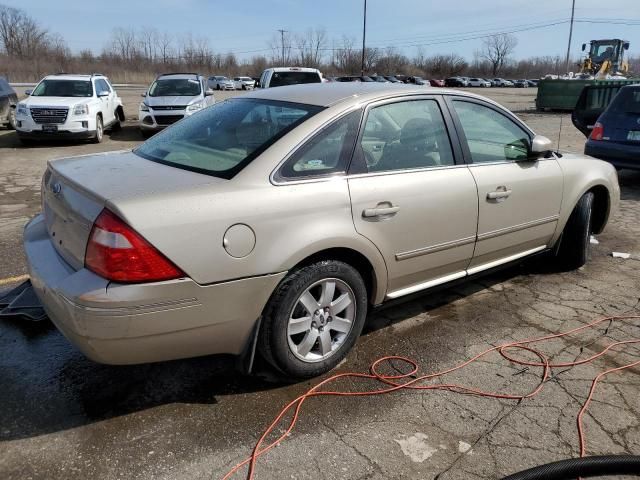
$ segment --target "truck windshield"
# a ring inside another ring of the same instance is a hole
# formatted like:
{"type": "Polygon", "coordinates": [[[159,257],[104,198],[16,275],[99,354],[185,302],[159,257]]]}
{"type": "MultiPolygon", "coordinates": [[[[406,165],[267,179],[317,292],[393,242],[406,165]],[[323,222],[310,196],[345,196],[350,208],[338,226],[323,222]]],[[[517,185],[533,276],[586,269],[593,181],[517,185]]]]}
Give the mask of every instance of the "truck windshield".
{"type": "Polygon", "coordinates": [[[36,87],[31,94],[31,96],[58,97],[93,97],[93,89],[91,81],[87,80],[59,80],[47,79],[40,82],[36,87]]]}
{"type": "Polygon", "coordinates": [[[195,79],[188,79],[160,79],[155,81],[149,89],[149,94],[152,97],[167,96],[192,96],[199,95],[201,91],[200,82],[195,79]]]}
{"type": "Polygon", "coordinates": [[[319,106],[267,100],[234,98],[211,106],[163,131],[135,149],[134,153],[146,159],[169,165],[175,167],[228,179],[232,177],[278,139],[323,108],[319,106]]]}

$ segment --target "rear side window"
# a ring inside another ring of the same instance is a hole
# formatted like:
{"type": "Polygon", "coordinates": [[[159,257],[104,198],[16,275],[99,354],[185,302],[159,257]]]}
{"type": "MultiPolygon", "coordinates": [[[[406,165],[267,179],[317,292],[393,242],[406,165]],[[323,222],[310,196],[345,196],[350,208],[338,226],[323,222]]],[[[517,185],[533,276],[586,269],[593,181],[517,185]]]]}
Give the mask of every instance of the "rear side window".
{"type": "Polygon", "coordinates": [[[300,84],[315,83],[321,83],[321,78],[317,72],[310,72],[290,71],[288,72],[274,72],[272,75],[269,86],[272,87],[300,84]]]}
{"type": "Polygon", "coordinates": [[[640,88],[633,87],[635,88],[625,87],[627,88],[622,88],[612,102],[610,107],[610,111],[640,114],[640,88]]]}
{"type": "Polygon", "coordinates": [[[317,176],[344,173],[348,165],[352,152],[361,116],[361,110],[357,110],[342,117],[323,129],[297,151],[285,164],[280,171],[279,176],[289,178],[313,177],[317,176]]]}
{"type": "Polygon", "coordinates": [[[228,179],[231,178],[274,142],[323,108],[321,107],[303,104],[255,99],[234,98],[214,105],[182,120],[173,126],[157,134],[133,152],[146,159],[184,169],[228,179]]]}
{"type": "Polygon", "coordinates": [[[435,100],[414,100],[383,105],[371,109],[367,117],[360,144],[369,172],[388,171],[430,167],[449,166],[454,164],[454,158],[448,134],[442,114],[438,104],[435,100]]]}

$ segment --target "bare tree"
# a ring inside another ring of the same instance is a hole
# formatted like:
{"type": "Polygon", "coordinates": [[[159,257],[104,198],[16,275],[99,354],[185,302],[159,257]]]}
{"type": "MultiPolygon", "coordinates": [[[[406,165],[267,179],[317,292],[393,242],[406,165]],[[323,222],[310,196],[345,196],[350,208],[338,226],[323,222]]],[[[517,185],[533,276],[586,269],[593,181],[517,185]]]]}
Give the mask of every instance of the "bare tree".
{"type": "Polygon", "coordinates": [[[42,27],[22,10],[0,5],[0,45],[7,55],[22,58],[33,58],[37,55],[45,53],[50,48],[52,41],[56,43],[56,48],[60,44],[64,44],[60,37],[52,38],[49,34],[47,30],[42,27]]]}
{"type": "Polygon", "coordinates": [[[295,40],[297,50],[296,63],[302,66],[314,68],[318,68],[321,64],[326,46],[327,38],[326,31],[319,28],[315,30],[310,29],[303,35],[296,35],[295,40]]]}
{"type": "Polygon", "coordinates": [[[487,37],[483,42],[482,57],[486,59],[491,65],[492,69],[492,75],[495,76],[506,63],[509,57],[513,52],[517,44],[517,40],[512,34],[503,33],[487,37]]]}

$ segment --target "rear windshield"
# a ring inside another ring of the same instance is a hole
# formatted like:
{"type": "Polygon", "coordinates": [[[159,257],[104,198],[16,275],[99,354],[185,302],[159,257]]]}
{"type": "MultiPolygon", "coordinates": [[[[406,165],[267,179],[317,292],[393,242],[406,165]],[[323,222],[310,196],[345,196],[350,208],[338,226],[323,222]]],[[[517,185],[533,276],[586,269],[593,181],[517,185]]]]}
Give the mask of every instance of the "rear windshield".
{"type": "Polygon", "coordinates": [[[622,88],[612,102],[609,109],[615,112],[640,113],[640,87],[628,88],[622,88]]]}
{"type": "Polygon", "coordinates": [[[199,79],[159,79],[153,83],[149,90],[149,95],[153,97],[166,96],[192,96],[199,95],[201,91],[199,79]]]}
{"type": "Polygon", "coordinates": [[[255,99],[234,98],[214,105],[192,116],[157,134],[133,152],[146,159],[197,172],[230,179],[275,141],[323,108],[315,106],[302,104],[255,99]]]}
{"type": "Polygon", "coordinates": [[[73,97],[93,97],[93,89],[91,81],[87,80],[57,80],[47,79],[40,82],[31,94],[32,96],[73,97]]]}
{"type": "Polygon", "coordinates": [[[274,72],[270,81],[269,87],[274,87],[299,84],[316,83],[321,83],[321,78],[317,72],[309,72],[291,71],[289,72],[274,72]]]}

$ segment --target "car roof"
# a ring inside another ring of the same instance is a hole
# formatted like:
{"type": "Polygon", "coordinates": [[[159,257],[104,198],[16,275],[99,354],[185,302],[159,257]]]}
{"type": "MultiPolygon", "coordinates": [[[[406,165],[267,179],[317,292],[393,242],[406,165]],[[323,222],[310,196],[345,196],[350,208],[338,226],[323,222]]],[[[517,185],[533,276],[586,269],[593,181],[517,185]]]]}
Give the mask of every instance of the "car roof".
{"type": "MultiPolygon", "coordinates": [[[[327,107],[349,100],[354,103],[366,102],[402,95],[435,94],[439,95],[445,93],[478,98],[483,98],[470,93],[446,89],[421,86],[413,87],[407,84],[385,84],[369,82],[334,82],[330,83],[319,83],[285,86],[259,90],[246,94],[241,98],[256,98],[270,100],[283,101],[327,107]]],[[[485,99],[493,104],[492,100],[485,99]]]]}
{"type": "Polygon", "coordinates": [[[287,72],[291,71],[310,72],[319,73],[319,70],[314,68],[302,67],[275,67],[267,69],[267,70],[275,72],[287,72]]]}
{"type": "Polygon", "coordinates": [[[160,78],[164,78],[169,77],[177,79],[193,79],[194,77],[199,78],[201,78],[201,76],[195,73],[170,73],[166,74],[162,74],[157,77],[158,79],[160,78]]]}
{"type": "Polygon", "coordinates": [[[106,79],[105,75],[95,74],[90,75],[88,74],[54,74],[52,75],[48,75],[43,78],[46,79],[70,80],[89,80],[92,78],[99,78],[106,79]]]}

